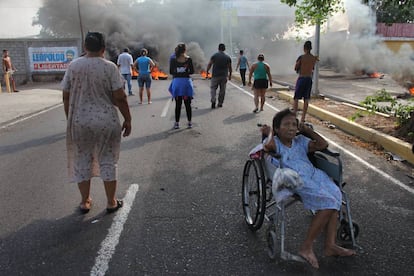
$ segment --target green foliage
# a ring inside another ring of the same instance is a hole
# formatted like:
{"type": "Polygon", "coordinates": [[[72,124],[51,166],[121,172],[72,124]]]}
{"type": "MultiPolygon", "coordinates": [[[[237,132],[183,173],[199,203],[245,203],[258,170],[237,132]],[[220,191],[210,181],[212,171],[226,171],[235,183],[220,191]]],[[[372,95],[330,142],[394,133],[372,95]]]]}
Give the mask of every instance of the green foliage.
{"type": "MultiPolygon", "coordinates": [[[[373,9],[375,10],[377,18],[377,22],[390,24],[395,23],[414,23],[414,0],[398,0],[400,1],[392,0],[383,0],[381,1],[374,1],[373,9]]],[[[368,4],[369,0],[362,1],[366,4],[368,4]]]]}
{"type": "Polygon", "coordinates": [[[410,120],[411,115],[414,111],[414,106],[412,105],[404,105],[400,103],[399,103],[395,106],[394,111],[394,116],[396,116],[397,120],[397,124],[400,126],[402,126],[409,122],[410,120]]]}
{"type": "Polygon", "coordinates": [[[376,95],[366,97],[364,101],[360,102],[364,105],[368,105],[379,102],[390,102],[395,101],[394,97],[391,96],[385,89],[381,89],[374,94],[376,95]]]}
{"type": "Polygon", "coordinates": [[[382,90],[377,91],[375,95],[366,97],[361,103],[366,109],[372,112],[379,112],[389,114],[395,117],[397,121],[398,126],[403,126],[409,122],[411,115],[414,111],[414,105],[410,100],[408,104],[403,104],[399,102],[393,97],[384,89],[380,89],[382,90]]]}
{"type": "Polygon", "coordinates": [[[350,117],[348,119],[353,122],[358,118],[359,118],[364,116],[362,111],[358,111],[356,112],[350,117]]]}
{"type": "Polygon", "coordinates": [[[292,7],[292,6],[296,8],[295,13],[295,20],[297,25],[301,26],[307,23],[309,23],[313,25],[318,24],[322,24],[326,21],[328,17],[337,12],[344,12],[343,0],[281,0],[281,2],[286,4],[292,7]]]}

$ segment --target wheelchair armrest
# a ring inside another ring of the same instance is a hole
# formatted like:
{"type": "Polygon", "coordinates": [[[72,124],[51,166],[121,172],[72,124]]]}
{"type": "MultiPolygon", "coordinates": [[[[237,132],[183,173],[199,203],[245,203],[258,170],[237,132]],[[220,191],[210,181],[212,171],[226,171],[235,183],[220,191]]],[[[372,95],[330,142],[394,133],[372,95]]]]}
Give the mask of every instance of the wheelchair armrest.
{"type": "Polygon", "coordinates": [[[319,151],[325,154],[333,157],[337,157],[341,155],[339,154],[341,153],[332,151],[330,149],[326,149],[319,151]]]}

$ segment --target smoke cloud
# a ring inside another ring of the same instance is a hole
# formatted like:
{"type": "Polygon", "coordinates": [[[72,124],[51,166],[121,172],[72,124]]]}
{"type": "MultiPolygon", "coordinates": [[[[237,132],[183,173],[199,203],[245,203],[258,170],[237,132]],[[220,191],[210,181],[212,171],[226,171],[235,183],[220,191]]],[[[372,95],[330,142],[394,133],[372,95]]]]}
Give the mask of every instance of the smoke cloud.
{"type": "MultiPolygon", "coordinates": [[[[149,54],[159,65],[167,70],[169,58],[174,51],[176,45],[180,42],[185,42],[188,47],[187,53],[194,59],[196,68],[205,68],[207,62],[204,53],[206,49],[211,52],[216,49],[219,42],[220,28],[216,26],[220,19],[220,6],[216,2],[195,0],[153,1],[139,1],[117,0],[110,1],[92,0],[80,0],[80,11],[83,31],[100,31],[106,35],[107,45],[106,51],[108,59],[115,60],[124,48],[128,47],[135,59],[143,47],[149,49],[149,54]]],[[[80,25],[77,4],[77,0],[44,0],[43,5],[39,10],[37,19],[35,23],[41,25],[43,35],[51,35],[57,37],[80,37],[80,25]]]]}
{"type": "MultiPolygon", "coordinates": [[[[168,70],[168,60],[178,42],[187,43],[187,52],[193,59],[197,71],[205,68],[209,58],[217,49],[218,43],[226,43],[227,53],[235,59],[240,49],[244,49],[246,55],[251,62],[255,61],[258,53],[264,53],[266,61],[270,64],[273,74],[293,74],[293,65],[298,55],[302,54],[303,42],[308,39],[314,41],[314,27],[304,28],[294,31],[294,9],[276,0],[259,1],[245,0],[224,2],[212,0],[94,0],[79,0],[83,31],[101,31],[107,35],[107,57],[114,61],[123,48],[128,47],[135,59],[142,47],[147,48],[151,57],[157,62],[164,71],[168,70]]],[[[407,45],[402,47],[399,53],[395,54],[384,45],[380,37],[375,35],[375,15],[359,0],[345,0],[346,13],[332,16],[322,28],[319,57],[321,66],[328,65],[338,71],[351,73],[362,70],[375,71],[392,74],[401,79],[413,79],[413,49],[407,45]]],[[[34,23],[42,26],[42,34],[58,37],[80,37],[80,29],[77,0],[43,0],[43,4],[34,23]]]]}
{"type": "Polygon", "coordinates": [[[386,47],[381,37],[375,34],[376,31],[375,16],[368,6],[364,5],[358,0],[347,0],[345,3],[346,13],[336,16],[342,19],[342,25],[337,26],[337,28],[345,27],[340,31],[330,30],[321,36],[321,61],[336,67],[338,71],[346,72],[350,73],[362,70],[369,72],[380,72],[390,74],[399,81],[414,79],[414,51],[408,44],[404,44],[397,54],[386,47]]]}

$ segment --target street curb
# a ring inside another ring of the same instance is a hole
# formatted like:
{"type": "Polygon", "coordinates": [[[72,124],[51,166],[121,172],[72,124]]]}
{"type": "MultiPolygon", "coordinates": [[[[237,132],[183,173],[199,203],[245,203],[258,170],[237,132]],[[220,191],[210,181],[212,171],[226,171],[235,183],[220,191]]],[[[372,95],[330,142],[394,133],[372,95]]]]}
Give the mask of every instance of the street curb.
{"type": "MultiPolygon", "coordinates": [[[[414,156],[411,151],[412,145],[406,142],[394,137],[385,134],[370,128],[360,125],[340,116],[328,111],[322,109],[314,105],[309,104],[308,109],[308,113],[322,120],[328,121],[333,124],[340,129],[348,133],[358,137],[368,142],[373,142],[378,144],[382,146],[385,150],[393,153],[404,159],[414,165],[414,156]]],[[[279,99],[280,98],[288,101],[293,104],[293,96],[285,92],[278,92],[279,99]]],[[[303,102],[299,101],[300,108],[303,106],[303,102]]]]}
{"type": "MultiPolygon", "coordinates": [[[[386,150],[414,165],[414,155],[411,150],[412,146],[411,144],[394,137],[385,134],[370,128],[360,125],[333,113],[322,109],[314,105],[313,106],[310,101],[308,108],[308,113],[322,120],[328,121],[340,129],[350,134],[360,138],[368,142],[373,142],[382,146],[386,150]]],[[[293,102],[293,94],[278,90],[277,93],[278,97],[292,104],[293,102]]],[[[299,106],[303,108],[303,101],[299,101],[299,106]]],[[[235,78],[240,80],[240,77],[236,75],[235,78]]]]}
{"type": "Polygon", "coordinates": [[[23,115],[21,115],[7,121],[3,122],[0,123],[0,130],[3,129],[7,128],[17,123],[18,122],[24,121],[28,119],[43,113],[50,110],[57,108],[63,105],[63,103],[58,103],[42,108],[40,108],[32,112],[27,113],[23,115]]]}

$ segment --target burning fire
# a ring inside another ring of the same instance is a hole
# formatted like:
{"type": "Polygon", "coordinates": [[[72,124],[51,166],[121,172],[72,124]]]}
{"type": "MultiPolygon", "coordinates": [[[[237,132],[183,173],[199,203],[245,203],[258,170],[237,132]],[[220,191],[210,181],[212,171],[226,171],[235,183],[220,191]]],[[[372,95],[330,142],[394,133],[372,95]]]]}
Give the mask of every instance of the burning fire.
{"type": "Polygon", "coordinates": [[[211,79],[211,73],[207,73],[206,71],[201,71],[200,74],[203,79],[211,79]]]}
{"type": "Polygon", "coordinates": [[[384,74],[378,72],[375,72],[371,73],[367,73],[367,75],[371,78],[383,78],[384,76],[384,74]]]}
{"type": "Polygon", "coordinates": [[[152,68],[151,73],[152,79],[157,80],[164,80],[168,78],[168,75],[160,70],[158,70],[160,69],[156,66],[152,68]]]}
{"type": "Polygon", "coordinates": [[[411,96],[414,96],[414,86],[410,88],[409,91],[411,96]]]}
{"type": "Polygon", "coordinates": [[[133,67],[132,72],[132,77],[135,78],[138,76],[138,73],[135,67],[134,69],[133,67]]]}
{"type": "MultiPolygon", "coordinates": [[[[160,70],[156,65],[155,67],[153,67],[151,71],[151,75],[152,79],[157,80],[164,80],[168,79],[168,75],[160,70]]],[[[137,77],[139,74],[135,68],[133,68],[132,73],[132,77],[137,77]]]]}

